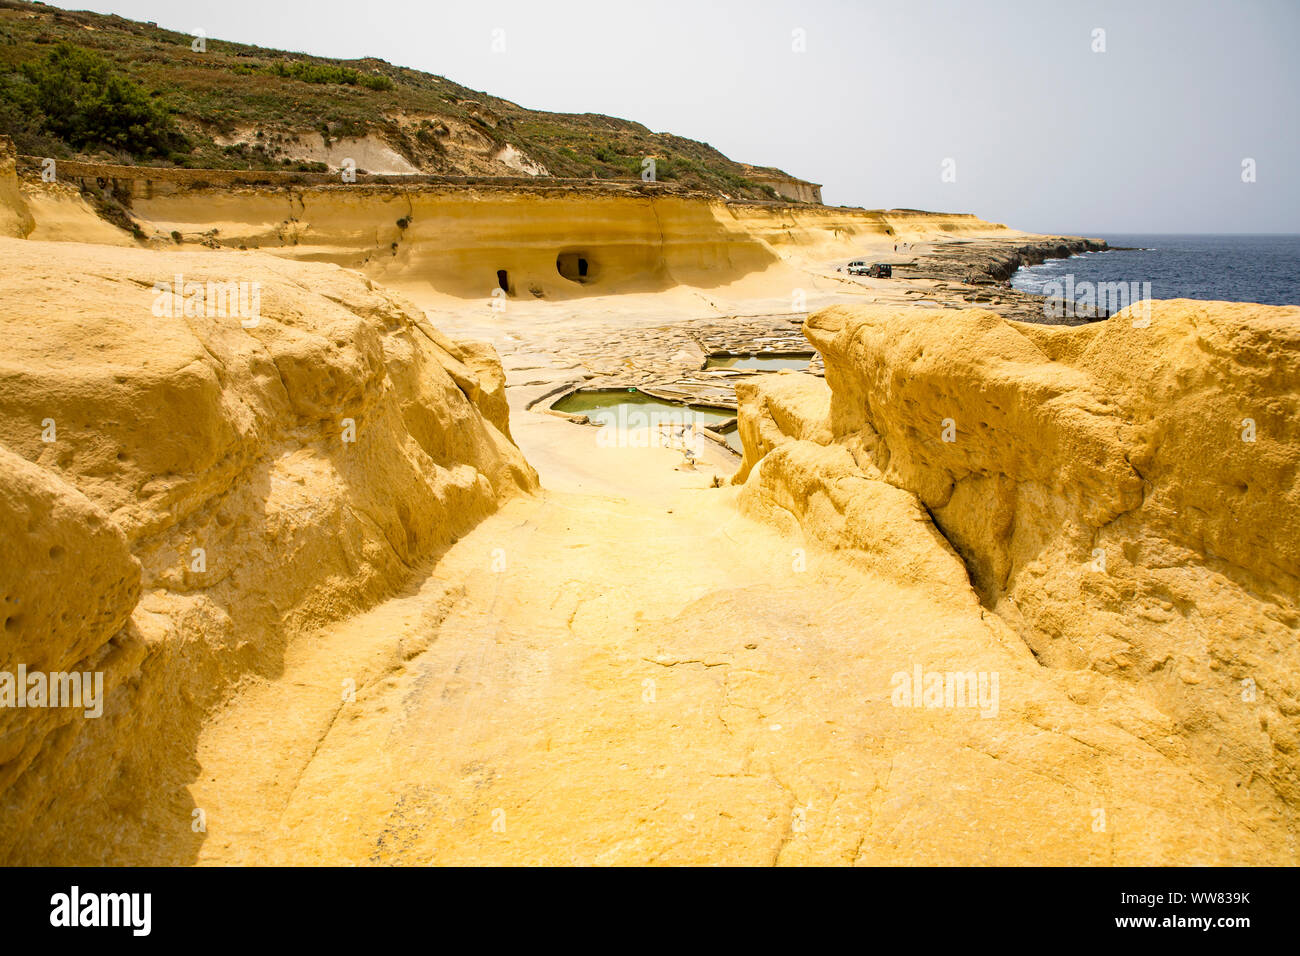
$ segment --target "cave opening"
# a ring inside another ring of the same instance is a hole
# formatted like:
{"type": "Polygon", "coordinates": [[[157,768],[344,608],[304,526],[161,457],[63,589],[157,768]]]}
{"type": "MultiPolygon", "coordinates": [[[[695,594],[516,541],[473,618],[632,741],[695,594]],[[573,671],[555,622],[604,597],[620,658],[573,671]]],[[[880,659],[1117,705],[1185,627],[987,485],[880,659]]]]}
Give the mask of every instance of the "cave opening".
{"type": "Polygon", "coordinates": [[[499,269],[496,274],[499,287],[508,294],[510,291],[508,273],[506,269],[499,269]]]}
{"type": "Polygon", "coordinates": [[[556,267],[559,274],[567,280],[579,283],[585,283],[592,278],[591,262],[587,253],[583,252],[562,252],[557,256],[556,267]]]}

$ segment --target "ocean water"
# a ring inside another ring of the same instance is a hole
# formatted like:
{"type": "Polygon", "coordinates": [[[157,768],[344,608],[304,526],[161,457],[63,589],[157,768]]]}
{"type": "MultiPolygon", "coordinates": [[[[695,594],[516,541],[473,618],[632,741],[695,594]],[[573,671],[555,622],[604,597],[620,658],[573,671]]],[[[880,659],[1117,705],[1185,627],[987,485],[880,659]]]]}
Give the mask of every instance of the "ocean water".
{"type": "Polygon", "coordinates": [[[1189,298],[1255,302],[1279,305],[1300,305],[1300,235],[1145,235],[1101,234],[1111,246],[1139,247],[1131,251],[1117,250],[1085,254],[1019,269],[1012,277],[1012,287],[1026,292],[1059,296],[1068,276],[1072,276],[1076,301],[1099,283],[1150,283],[1151,299],[1189,298]]]}

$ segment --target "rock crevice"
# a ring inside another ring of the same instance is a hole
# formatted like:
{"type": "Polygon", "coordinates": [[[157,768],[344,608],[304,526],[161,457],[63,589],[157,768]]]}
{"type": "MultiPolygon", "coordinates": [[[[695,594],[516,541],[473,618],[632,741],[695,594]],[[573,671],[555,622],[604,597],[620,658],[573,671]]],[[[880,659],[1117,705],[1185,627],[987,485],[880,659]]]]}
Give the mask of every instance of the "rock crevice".
{"type": "Polygon", "coordinates": [[[1231,800],[1293,819],[1300,795],[1295,752],[1300,739],[1300,630],[1300,308],[1169,300],[1152,304],[1149,326],[1124,311],[1107,322],[1071,329],[1022,325],[977,309],[958,312],[839,306],[811,315],[804,332],[825,359],[825,385],[807,376],[785,376],[738,390],[745,458],[736,480],[745,483],[741,501],[753,514],[793,516],[813,536],[876,563],[881,573],[958,593],[957,556],[975,593],[1050,667],[1090,670],[1126,683],[1171,718],[1191,755],[1231,800]],[[898,531],[907,524],[932,527],[931,547],[924,536],[898,531]],[[832,489],[854,489],[836,504],[832,489]]]}

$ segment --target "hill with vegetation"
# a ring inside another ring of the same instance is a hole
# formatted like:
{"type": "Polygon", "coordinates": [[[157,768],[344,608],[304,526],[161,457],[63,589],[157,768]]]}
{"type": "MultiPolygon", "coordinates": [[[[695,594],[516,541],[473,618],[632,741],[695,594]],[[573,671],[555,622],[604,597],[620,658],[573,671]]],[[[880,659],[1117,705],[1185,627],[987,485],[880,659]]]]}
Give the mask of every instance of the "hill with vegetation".
{"type": "Polygon", "coordinates": [[[638,178],[645,157],[655,157],[655,178],[742,198],[772,198],[773,189],[750,178],[756,169],[734,161],[707,144],[652,130],[636,122],[597,114],[566,114],[532,110],[441,77],[374,59],[338,60],[194,36],[110,15],[67,11],[37,3],[0,0],[0,133],[12,136],[21,154],[199,168],[325,170],[334,166],[327,151],[340,142],[367,141],[409,172],[452,175],[544,175],[603,179],[638,178]]]}

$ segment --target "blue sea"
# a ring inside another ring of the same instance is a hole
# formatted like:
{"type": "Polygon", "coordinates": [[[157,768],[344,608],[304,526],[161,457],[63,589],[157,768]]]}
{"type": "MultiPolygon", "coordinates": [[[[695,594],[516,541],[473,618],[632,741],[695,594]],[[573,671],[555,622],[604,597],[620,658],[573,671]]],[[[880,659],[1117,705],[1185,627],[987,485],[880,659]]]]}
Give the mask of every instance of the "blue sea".
{"type": "Polygon", "coordinates": [[[1090,253],[1019,269],[1012,277],[1012,287],[1030,293],[1058,295],[1068,276],[1073,276],[1072,288],[1088,282],[1084,290],[1099,283],[1150,283],[1150,297],[1157,299],[1188,298],[1255,302],[1279,305],[1300,305],[1300,235],[1133,235],[1100,233],[1111,246],[1138,247],[1131,251],[1119,250],[1090,253]]]}

